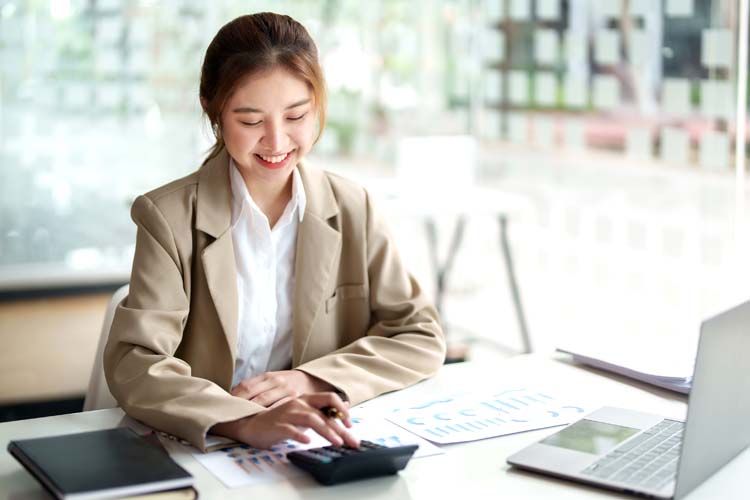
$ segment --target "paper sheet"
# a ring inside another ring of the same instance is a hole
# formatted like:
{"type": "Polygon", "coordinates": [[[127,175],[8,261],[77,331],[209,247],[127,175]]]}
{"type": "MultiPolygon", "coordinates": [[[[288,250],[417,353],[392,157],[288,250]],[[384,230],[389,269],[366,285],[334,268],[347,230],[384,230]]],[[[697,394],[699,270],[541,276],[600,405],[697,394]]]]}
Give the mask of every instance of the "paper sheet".
{"type": "MultiPolygon", "coordinates": [[[[286,452],[329,445],[328,441],[310,431],[311,443],[302,444],[289,440],[275,446],[270,450],[260,450],[244,445],[208,453],[193,452],[193,457],[229,488],[233,488],[256,484],[289,479],[307,473],[289,463],[286,458],[286,452]]],[[[441,449],[419,437],[391,423],[380,417],[364,411],[355,410],[351,411],[353,424],[352,432],[359,438],[389,446],[395,446],[411,444],[418,444],[419,448],[412,458],[429,456],[444,453],[441,449]]]]}
{"type": "Polygon", "coordinates": [[[471,441],[531,430],[562,425],[575,421],[593,409],[589,404],[574,403],[561,398],[550,391],[531,388],[508,388],[481,394],[458,396],[439,397],[421,402],[410,407],[396,409],[386,417],[407,430],[430,441],[441,444],[471,441]]]}
{"type": "Polygon", "coordinates": [[[646,352],[642,350],[634,351],[620,345],[573,346],[556,349],[560,352],[572,355],[574,361],[586,364],[632,378],[683,393],[687,393],[691,385],[695,355],[695,348],[681,347],[665,355],[665,349],[656,349],[646,352]]]}

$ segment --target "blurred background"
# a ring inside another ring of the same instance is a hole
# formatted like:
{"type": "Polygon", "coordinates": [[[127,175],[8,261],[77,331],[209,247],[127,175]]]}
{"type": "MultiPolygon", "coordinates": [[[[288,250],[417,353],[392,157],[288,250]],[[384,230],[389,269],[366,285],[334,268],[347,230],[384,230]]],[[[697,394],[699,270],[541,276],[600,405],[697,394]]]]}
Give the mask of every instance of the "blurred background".
{"type": "Polygon", "coordinates": [[[22,418],[57,402],[70,411],[77,409],[87,385],[104,311],[113,291],[128,280],[136,233],[128,211],[135,196],[197,169],[212,141],[198,104],[198,84],[203,52],[219,27],[238,15],[267,10],[288,14],[304,24],[317,42],[328,83],[330,105],[326,131],[309,159],[317,165],[360,181],[377,196],[408,266],[438,302],[451,342],[469,345],[469,357],[525,351],[524,331],[534,352],[569,346],[604,346],[637,356],[694,352],[700,319],[750,297],[748,198],[748,20],[740,17],[741,0],[214,0],[0,0],[0,337],[6,348],[0,356],[0,419],[22,418]]]}

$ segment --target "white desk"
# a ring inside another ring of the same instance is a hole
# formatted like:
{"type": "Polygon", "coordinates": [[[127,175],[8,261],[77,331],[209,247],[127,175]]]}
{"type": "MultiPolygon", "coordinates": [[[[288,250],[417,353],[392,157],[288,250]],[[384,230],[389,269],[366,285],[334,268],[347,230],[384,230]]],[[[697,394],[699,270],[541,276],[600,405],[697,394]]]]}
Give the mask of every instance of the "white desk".
{"type": "MultiPolygon", "coordinates": [[[[546,429],[474,442],[445,446],[446,454],[412,460],[406,469],[396,476],[372,479],[328,487],[320,486],[309,477],[237,489],[227,489],[188,453],[173,457],[194,475],[201,499],[225,499],[272,498],[276,500],[349,498],[396,500],[407,499],[424,500],[458,498],[463,500],[493,498],[517,499],[528,498],[571,499],[635,498],[512,469],[504,461],[508,455],[553,431],[546,429]]],[[[685,404],[683,397],[636,383],[624,383],[625,379],[607,377],[598,372],[570,365],[561,357],[552,359],[539,355],[529,355],[493,363],[467,363],[445,366],[436,377],[406,390],[381,397],[365,404],[371,407],[388,407],[401,398],[422,398],[433,390],[452,391],[470,386],[490,388],[520,380],[539,387],[580,387],[580,393],[595,403],[624,406],[680,418],[684,418],[685,404]]],[[[123,418],[121,409],[103,410],[0,424],[0,445],[5,449],[9,440],[92,430],[118,426],[123,418]]],[[[750,467],[750,451],[746,451],[688,496],[691,500],[748,499],[746,477],[750,467]]],[[[50,498],[32,478],[7,452],[0,455],[0,499],[25,500],[50,498]]]]}

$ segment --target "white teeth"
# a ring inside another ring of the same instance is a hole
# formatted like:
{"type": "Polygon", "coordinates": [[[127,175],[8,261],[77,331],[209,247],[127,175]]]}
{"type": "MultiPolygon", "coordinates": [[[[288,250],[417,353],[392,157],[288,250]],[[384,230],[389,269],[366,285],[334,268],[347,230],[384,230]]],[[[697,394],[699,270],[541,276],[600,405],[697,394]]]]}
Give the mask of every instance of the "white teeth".
{"type": "Polygon", "coordinates": [[[285,153],[287,154],[277,156],[273,156],[257,155],[265,161],[271,163],[278,163],[282,161],[287,157],[289,153],[285,153]]]}

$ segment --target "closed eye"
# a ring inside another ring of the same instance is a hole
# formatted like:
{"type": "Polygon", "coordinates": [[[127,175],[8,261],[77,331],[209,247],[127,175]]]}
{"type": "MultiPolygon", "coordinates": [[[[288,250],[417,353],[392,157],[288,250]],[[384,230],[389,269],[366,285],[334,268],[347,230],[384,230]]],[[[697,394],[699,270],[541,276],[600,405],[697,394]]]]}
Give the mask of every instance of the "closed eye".
{"type": "Polygon", "coordinates": [[[307,113],[306,112],[296,117],[288,117],[288,120],[293,121],[298,121],[305,117],[307,113]]]}
{"type": "Polygon", "coordinates": [[[262,120],[258,120],[260,121],[252,122],[247,122],[241,121],[242,124],[248,126],[255,126],[260,124],[261,122],[262,124],[262,120]]]}

